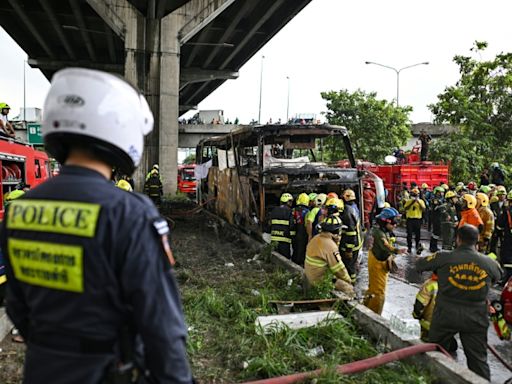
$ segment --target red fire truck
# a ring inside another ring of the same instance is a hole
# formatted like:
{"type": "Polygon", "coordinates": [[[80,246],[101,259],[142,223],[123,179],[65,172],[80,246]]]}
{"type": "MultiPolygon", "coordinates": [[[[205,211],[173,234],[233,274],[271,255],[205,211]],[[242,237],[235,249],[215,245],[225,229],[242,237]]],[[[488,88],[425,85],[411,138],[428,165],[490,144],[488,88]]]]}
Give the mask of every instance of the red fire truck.
{"type": "Polygon", "coordinates": [[[196,191],[196,182],[194,172],[195,168],[195,164],[188,164],[186,165],[180,165],[178,168],[178,190],[181,192],[195,197],[196,191]]]}
{"type": "Polygon", "coordinates": [[[46,153],[41,151],[35,150],[31,145],[15,140],[0,137],[0,164],[1,170],[0,179],[0,183],[2,187],[2,192],[0,195],[0,219],[2,219],[4,214],[4,196],[22,182],[31,186],[32,188],[40,184],[51,176],[49,159],[46,153]]]}

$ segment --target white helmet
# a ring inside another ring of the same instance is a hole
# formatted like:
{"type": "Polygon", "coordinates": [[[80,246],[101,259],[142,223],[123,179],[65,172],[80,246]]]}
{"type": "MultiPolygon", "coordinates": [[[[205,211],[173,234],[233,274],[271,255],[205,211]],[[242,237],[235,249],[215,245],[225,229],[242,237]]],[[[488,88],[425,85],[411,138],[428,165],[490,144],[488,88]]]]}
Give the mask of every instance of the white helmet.
{"type": "Polygon", "coordinates": [[[68,68],[59,71],[53,76],[50,88],[44,104],[44,114],[42,130],[46,148],[60,163],[64,163],[69,153],[69,149],[74,145],[86,147],[103,160],[119,168],[129,176],[139,164],[143,150],[144,136],[152,131],[154,119],[144,96],[122,78],[102,71],[79,68],[68,68]]]}

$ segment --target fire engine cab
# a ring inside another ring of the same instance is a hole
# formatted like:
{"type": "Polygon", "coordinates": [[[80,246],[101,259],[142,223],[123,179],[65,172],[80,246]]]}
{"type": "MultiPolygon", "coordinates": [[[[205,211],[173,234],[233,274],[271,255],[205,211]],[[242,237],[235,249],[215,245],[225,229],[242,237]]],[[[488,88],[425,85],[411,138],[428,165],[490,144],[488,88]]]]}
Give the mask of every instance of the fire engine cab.
{"type": "Polygon", "coordinates": [[[5,204],[4,199],[7,193],[15,189],[18,184],[23,183],[30,185],[32,188],[40,184],[51,176],[49,159],[46,153],[35,149],[30,145],[23,142],[11,139],[0,137],[0,166],[1,170],[0,179],[0,183],[2,187],[2,192],[0,195],[0,219],[3,219],[5,208],[5,204]]]}

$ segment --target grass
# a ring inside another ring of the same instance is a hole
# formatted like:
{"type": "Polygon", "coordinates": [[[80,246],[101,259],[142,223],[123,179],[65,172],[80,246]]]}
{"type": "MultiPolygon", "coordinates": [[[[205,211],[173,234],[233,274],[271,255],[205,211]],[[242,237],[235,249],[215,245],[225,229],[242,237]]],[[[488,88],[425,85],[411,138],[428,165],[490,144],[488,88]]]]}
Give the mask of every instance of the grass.
{"type": "Polygon", "coordinates": [[[334,369],[336,365],[370,357],[382,352],[365,339],[349,316],[341,320],[331,321],[325,326],[297,330],[287,329],[280,332],[261,336],[256,333],[255,318],[260,315],[273,314],[277,311],[268,304],[269,300],[298,300],[304,298],[299,279],[274,267],[263,265],[267,272],[240,271],[212,281],[193,274],[190,270],[179,270],[178,277],[181,282],[186,317],[189,328],[188,350],[195,376],[201,382],[227,383],[266,378],[323,368],[327,370],[314,382],[322,383],[429,383],[432,379],[415,367],[398,362],[357,375],[339,376],[334,369]],[[317,357],[308,357],[307,351],[321,345],[326,353],[317,357]]]}

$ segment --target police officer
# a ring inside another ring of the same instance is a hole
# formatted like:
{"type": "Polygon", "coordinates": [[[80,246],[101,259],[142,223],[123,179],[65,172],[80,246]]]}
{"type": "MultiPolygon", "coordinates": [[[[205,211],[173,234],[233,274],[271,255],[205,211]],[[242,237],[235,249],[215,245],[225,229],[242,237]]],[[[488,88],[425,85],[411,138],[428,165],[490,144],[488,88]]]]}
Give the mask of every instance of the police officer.
{"type": "Polygon", "coordinates": [[[294,231],[294,224],[291,207],[293,202],[293,196],[289,193],[283,193],[280,198],[281,205],[280,205],[272,209],[270,216],[271,232],[271,241],[273,245],[279,253],[289,259],[291,258],[292,229],[294,231]]]}
{"type": "Polygon", "coordinates": [[[186,330],[177,285],[171,269],[172,255],[167,239],[169,228],[149,199],[139,194],[124,192],[109,181],[113,166],[131,175],[141,159],[144,135],[152,131],[153,117],[143,96],[121,78],[101,71],[77,68],[68,68],[55,73],[44,107],[45,113],[42,128],[46,149],[63,167],[59,175],[38,186],[10,204],[3,225],[1,245],[7,260],[7,313],[27,342],[24,383],[89,383],[132,382],[134,376],[151,382],[170,383],[192,383],[192,378],[186,354],[186,330]]]}
{"type": "Polygon", "coordinates": [[[490,373],[487,361],[487,341],[488,317],[486,300],[491,282],[500,280],[502,273],[498,264],[490,258],[478,253],[477,246],[479,235],[478,229],[470,225],[464,225],[458,229],[456,242],[458,247],[452,252],[440,252],[418,260],[417,265],[418,272],[431,271],[437,273],[439,289],[429,334],[429,341],[439,344],[448,350],[455,334],[459,334],[463,345],[469,369],[486,379],[490,380],[490,373]]]}

